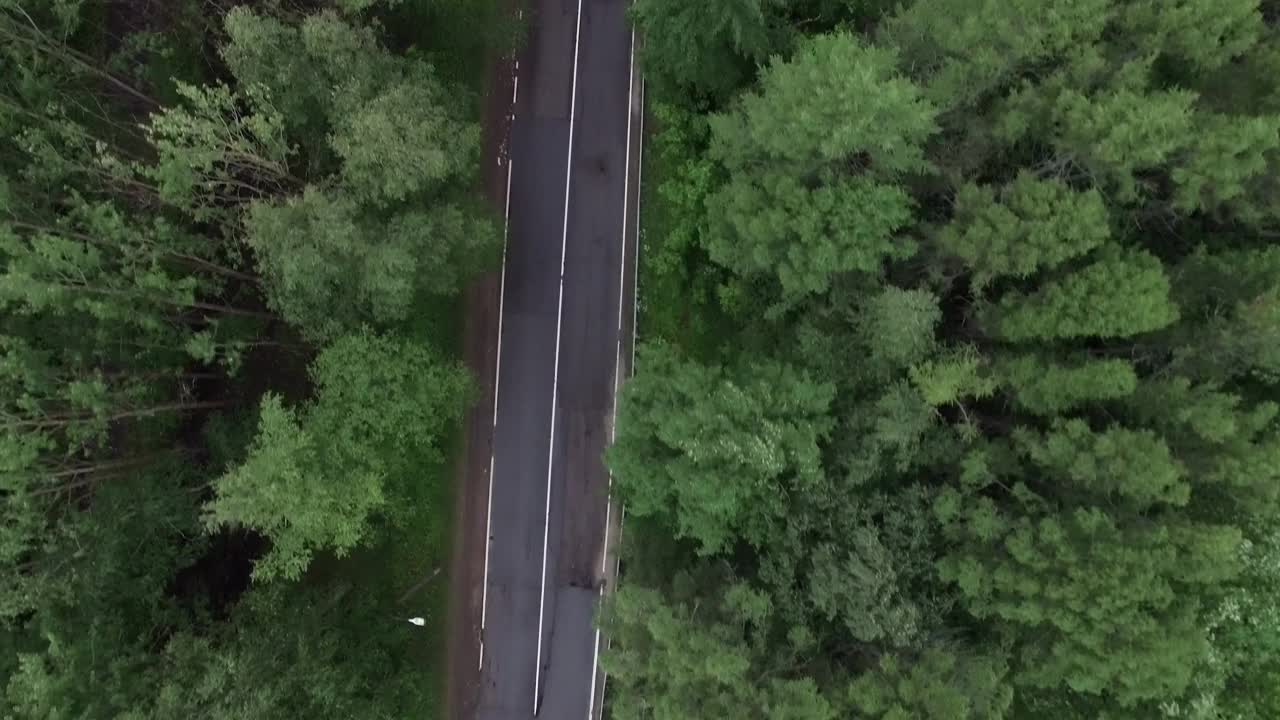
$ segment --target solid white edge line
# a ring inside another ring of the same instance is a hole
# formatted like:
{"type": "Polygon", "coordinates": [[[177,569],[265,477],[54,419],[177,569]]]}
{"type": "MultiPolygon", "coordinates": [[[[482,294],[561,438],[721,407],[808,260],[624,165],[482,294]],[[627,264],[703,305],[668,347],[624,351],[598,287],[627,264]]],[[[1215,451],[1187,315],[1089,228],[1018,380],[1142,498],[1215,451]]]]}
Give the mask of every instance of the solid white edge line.
{"type": "MultiPolygon", "coordinates": [[[[601,672],[601,685],[600,696],[602,701],[606,697],[608,676],[608,672],[601,672]]],[[[622,529],[625,522],[626,509],[625,505],[620,508],[619,527],[619,531],[618,536],[620,541],[622,535],[622,529]]],[[[620,578],[620,565],[621,559],[620,554],[615,558],[614,579],[620,578]]],[[[611,649],[611,638],[605,638],[605,650],[611,649]]]]}
{"type": "MultiPolygon", "coordinates": [[[[636,242],[635,247],[636,255],[633,265],[633,314],[630,375],[634,375],[635,350],[637,333],[638,277],[639,251],[641,247],[640,236],[640,214],[642,183],[644,131],[644,106],[645,84],[642,76],[640,88],[640,106],[641,110],[637,158],[637,204],[635,220],[636,234],[636,242]]],[[[621,505],[617,541],[621,542],[626,514],[626,505],[621,505]]],[[[602,673],[600,695],[603,701],[607,689],[608,673],[602,673]]],[[[619,553],[615,560],[614,577],[616,581],[620,576],[621,557],[619,553]]],[[[611,646],[611,638],[606,638],[606,650],[611,646]]]]}
{"type": "Polygon", "coordinates": [[[535,662],[535,683],[533,701],[533,714],[537,717],[539,710],[540,681],[545,610],[547,552],[549,532],[549,519],[554,448],[554,438],[557,410],[558,377],[563,311],[564,275],[567,246],[567,237],[576,108],[576,90],[579,56],[582,7],[582,0],[578,0],[575,27],[575,38],[567,155],[559,287],[551,411],[551,424],[548,449],[546,496],[540,591],[538,632],[535,662]]]}
{"type": "Polygon", "coordinates": [[[640,83],[640,108],[639,143],[637,153],[637,206],[634,220],[636,241],[635,252],[636,257],[633,266],[633,307],[631,355],[630,375],[634,375],[635,371],[636,342],[638,326],[638,280],[640,253],[642,246],[640,216],[643,188],[642,178],[643,174],[644,128],[645,119],[644,102],[646,91],[645,79],[641,76],[640,83]]]}
{"type": "Polygon", "coordinates": [[[485,553],[482,592],[482,612],[479,643],[479,670],[483,669],[485,647],[484,638],[487,616],[487,598],[490,551],[492,536],[492,503],[496,448],[496,430],[498,415],[503,319],[505,299],[505,277],[510,207],[513,162],[508,152],[507,163],[508,167],[504,216],[503,248],[500,281],[499,315],[497,333],[497,346],[494,379],[494,393],[493,414],[491,430],[491,453],[488,482],[485,553]]]}
{"type": "MultiPolygon", "coordinates": [[[[635,44],[635,33],[634,28],[631,34],[630,64],[628,94],[627,125],[624,170],[624,188],[622,226],[622,251],[619,272],[619,286],[617,328],[617,339],[615,373],[615,388],[610,438],[611,444],[616,436],[617,394],[621,384],[622,364],[621,360],[623,317],[625,294],[625,279],[630,190],[630,166],[632,134],[632,114],[634,110],[635,44]]],[[[606,528],[606,551],[607,549],[607,526],[606,528]]],[[[610,472],[610,486],[612,481],[612,476],[610,472]]]]}
{"type": "MultiPolygon", "coordinates": [[[[622,226],[622,248],[619,271],[619,286],[616,347],[615,352],[615,382],[610,433],[610,445],[616,440],[616,430],[618,399],[623,373],[622,350],[622,336],[626,273],[628,218],[630,199],[630,162],[632,146],[632,131],[635,93],[635,33],[634,28],[631,33],[630,45],[626,143],[624,153],[624,184],[622,226]]],[[[597,678],[599,674],[599,659],[601,643],[601,629],[596,627],[587,719],[593,720],[597,678]]],[[[607,570],[612,503],[612,472],[608,477],[604,543],[601,562],[601,574],[606,576],[607,570]]],[[[599,597],[603,602],[604,584],[599,589],[599,597]]]]}

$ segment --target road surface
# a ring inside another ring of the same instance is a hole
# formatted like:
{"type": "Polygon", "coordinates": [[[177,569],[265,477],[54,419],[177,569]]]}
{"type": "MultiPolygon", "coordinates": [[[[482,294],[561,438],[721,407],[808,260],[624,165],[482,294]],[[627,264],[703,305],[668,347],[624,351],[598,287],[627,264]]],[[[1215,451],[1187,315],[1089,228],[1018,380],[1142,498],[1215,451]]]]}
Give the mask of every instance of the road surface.
{"type": "Polygon", "coordinates": [[[507,240],[502,275],[482,616],[478,720],[522,720],[533,717],[576,720],[599,715],[603,685],[597,666],[600,639],[593,620],[609,572],[617,522],[608,500],[609,478],[601,459],[610,438],[617,381],[628,372],[634,301],[635,212],[638,192],[640,107],[630,30],[625,18],[626,0],[529,0],[524,11],[530,34],[517,58],[514,106],[508,149],[507,240]]]}

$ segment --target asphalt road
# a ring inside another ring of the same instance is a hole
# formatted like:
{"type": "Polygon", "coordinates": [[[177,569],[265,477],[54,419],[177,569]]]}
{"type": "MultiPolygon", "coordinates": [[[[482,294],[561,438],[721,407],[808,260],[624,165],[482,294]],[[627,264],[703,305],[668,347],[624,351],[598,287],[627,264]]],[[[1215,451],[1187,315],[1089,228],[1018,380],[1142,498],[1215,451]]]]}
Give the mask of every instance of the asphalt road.
{"type": "Polygon", "coordinates": [[[533,717],[574,720],[598,716],[603,685],[596,664],[600,640],[593,624],[601,590],[609,576],[616,520],[608,501],[608,476],[601,459],[610,437],[617,382],[628,370],[631,333],[640,106],[633,76],[632,36],[625,18],[626,0],[530,0],[524,15],[530,26],[527,44],[519,56],[508,164],[507,247],[503,269],[493,447],[489,497],[478,720],[521,720],[533,717]]]}

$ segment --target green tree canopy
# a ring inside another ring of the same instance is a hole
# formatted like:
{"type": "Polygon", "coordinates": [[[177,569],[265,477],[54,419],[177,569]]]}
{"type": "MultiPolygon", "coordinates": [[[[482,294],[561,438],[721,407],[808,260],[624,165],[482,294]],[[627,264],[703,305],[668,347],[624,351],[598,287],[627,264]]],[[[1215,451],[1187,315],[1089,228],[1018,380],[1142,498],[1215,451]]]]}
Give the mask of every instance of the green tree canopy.
{"type": "Polygon", "coordinates": [[[340,585],[327,591],[310,589],[290,590],[274,585],[252,589],[236,608],[231,622],[207,634],[184,632],[168,638],[157,673],[158,685],[148,717],[223,720],[247,717],[284,720],[302,715],[313,717],[343,717],[373,720],[402,716],[425,694],[417,669],[410,663],[395,660],[394,645],[404,641],[388,618],[357,597],[358,590],[340,585]]]}
{"type": "Polygon", "coordinates": [[[619,648],[605,655],[603,665],[621,688],[616,699],[620,719],[730,716],[766,720],[833,720],[837,713],[810,678],[789,679],[784,672],[769,672],[766,668],[783,666],[786,658],[768,657],[758,635],[769,619],[768,598],[741,585],[722,588],[721,600],[695,614],[695,609],[684,603],[668,601],[655,591],[633,586],[620,590],[610,604],[606,622],[619,648]]]}
{"type": "MultiPolygon", "coordinates": [[[[837,715],[855,717],[1227,718],[1262,720],[1275,714],[1274,603],[1266,602],[1279,510],[1280,257],[1271,246],[1280,229],[1280,43],[1275,2],[1254,0],[797,0],[772,17],[789,35],[754,78],[734,76],[724,96],[651,88],[661,106],[650,162],[659,190],[646,198],[640,333],[668,345],[670,358],[641,363],[622,405],[612,467],[632,518],[625,579],[657,593],[645,613],[683,608],[708,625],[728,585],[677,580],[715,557],[768,608],[766,629],[752,623],[711,648],[736,647],[732,694],[737,704],[758,708],[757,648],[778,660],[776,677],[810,680],[837,715]],[[773,431],[794,379],[770,379],[770,393],[750,387],[776,365],[832,392],[815,416],[813,472],[762,472],[742,437],[773,431]],[[727,404],[727,384],[763,402],[727,404]]],[[[643,671],[616,675],[620,710],[648,718],[669,691],[661,662],[690,679],[699,673],[645,634],[619,634],[614,650],[643,671]]],[[[721,55],[680,38],[682,53],[652,53],[645,72],[717,66],[721,55]]],[[[725,6],[673,9],[653,1],[641,29],[693,22],[725,6]]],[[[672,716],[703,717],[702,708],[673,702],[672,716]]],[[[693,38],[724,27],[691,27],[693,38]]]]}
{"type": "Polygon", "coordinates": [[[783,28],[778,20],[788,0],[719,0],[702,3],[688,3],[677,0],[638,0],[629,11],[645,39],[643,58],[647,74],[653,81],[673,91],[696,97],[724,98],[751,76],[756,65],[763,64],[779,43],[783,28]]]}
{"type": "MultiPolygon", "coordinates": [[[[1019,483],[1013,492],[1020,502],[1004,510],[987,498],[946,493],[936,509],[956,546],[938,562],[943,578],[956,583],[966,607],[978,618],[995,620],[1018,647],[1019,659],[1015,677],[1020,683],[1039,688],[1067,687],[1081,694],[1113,696],[1123,707],[1180,695],[1189,685],[1194,667],[1206,657],[1209,641],[1198,619],[1200,596],[1237,573],[1240,536],[1235,528],[1197,523],[1166,510],[1160,524],[1152,524],[1131,511],[1110,511],[1103,502],[1076,501],[1072,510],[1054,510],[1053,497],[1064,497],[1064,490],[1045,497],[1031,489],[1046,482],[1037,478],[1035,485],[1019,483]]],[[[1149,488],[1168,487],[1168,460],[1150,470],[1127,447],[1106,466],[1068,469],[1084,487],[1149,488]]],[[[1071,462],[1072,457],[1057,458],[1047,453],[1071,452],[1069,445],[1050,451],[1032,448],[1032,466],[1038,474],[1054,472],[1054,463],[1071,462]]],[[[972,484],[994,482],[989,465],[969,460],[966,481],[972,484]]]]}
{"type": "Polygon", "coordinates": [[[941,647],[927,650],[919,657],[883,656],[876,667],[855,680],[848,690],[848,706],[859,717],[893,720],[901,718],[976,720],[998,720],[1006,716],[1013,699],[1013,690],[1007,679],[1007,665],[1001,658],[968,656],[962,651],[941,647]]]}
{"type": "Polygon", "coordinates": [[[1127,337],[1162,329],[1178,319],[1178,310],[1171,300],[1169,280],[1159,260],[1146,252],[1123,251],[1110,248],[1098,255],[1096,261],[1076,271],[1046,282],[1033,294],[1010,293],[1003,296],[992,312],[993,325],[999,337],[1013,342],[1094,337],[1106,338],[1127,337]]]}
{"type": "Polygon", "coordinates": [[[443,204],[423,210],[408,210],[385,220],[380,212],[363,210],[349,194],[310,187],[301,195],[276,204],[253,203],[245,218],[247,242],[254,250],[268,290],[270,304],[309,337],[321,340],[358,330],[365,323],[388,327],[407,320],[414,301],[424,294],[443,295],[458,291],[463,279],[491,259],[499,241],[494,223],[484,214],[466,205],[443,204]]]}
{"type": "Polygon", "coordinates": [[[911,82],[899,76],[893,52],[869,46],[852,35],[833,35],[807,42],[789,62],[775,61],[762,74],[760,91],[744,96],[733,112],[711,118],[712,153],[730,173],[727,184],[710,200],[710,211],[720,228],[709,237],[708,250],[713,260],[745,275],[776,273],[784,289],[793,293],[825,291],[833,274],[854,271],[876,274],[885,260],[910,257],[915,243],[896,234],[913,221],[913,203],[904,191],[885,182],[907,173],[928,170],[921,146],[934,131],[934,111],[911,82]],[[797,112],[811,121],[797,125],[790,120],[797,112]]]}
{"type": "Polygon", "coordinates": [[[740,540],[762,545],[785,513],[785,494],[819,482],[819,442],[830,428],[825,413],[833,396],[831,385],[814,382],[792,368],[774,363],[754,364],[736,372],[681,359],[668,348],[657,346],[643,350],[639,362],[649,370],[628,385],[620,402],[618,434],[607,458],[618,479],[619,492],[634,515],[659,515],[672,521],[677,535],[696,541],[702,553],[718,553],[740,540]]]}
{"type": "Polygon", "coordinates": [[[1061,181],[1040,179],[1022,172],[1012,184],[1001,189],[999,200],[992,189],[969,185],[960,189],[955,200],[955,214],[951,222],[939,231],[937,241],[941,252],[958,257],[973,275],[974,288],[980,290],[996,279],[1006,277],[1027,278],[1039,271],[1050,269],[1102,246],[1109,238],[1108,213],[1101,196],[1096,190],[1083,193],[1077,192],[1061,181]]]}
{"type": "Polygon", "coordinates": [[[415,466],[439,461],[444,429],[461,418],[470,382],[463,369],[447,364],[419,345],[366,333],[341,338],[323,351],[311,368],[317,397],[299,412],[285,408],[277,396],[267,394],[262,401],[258,433],[244,463],[232,468],[215,483],[217,497],[206,506],[207,527],[244,526],[260,531],[272,541],[271,551],[254,567],[257,579],[300,578],[316,552],[330,549],[341,557],[366,540],[377,517],[396,517],[415,466]]]}

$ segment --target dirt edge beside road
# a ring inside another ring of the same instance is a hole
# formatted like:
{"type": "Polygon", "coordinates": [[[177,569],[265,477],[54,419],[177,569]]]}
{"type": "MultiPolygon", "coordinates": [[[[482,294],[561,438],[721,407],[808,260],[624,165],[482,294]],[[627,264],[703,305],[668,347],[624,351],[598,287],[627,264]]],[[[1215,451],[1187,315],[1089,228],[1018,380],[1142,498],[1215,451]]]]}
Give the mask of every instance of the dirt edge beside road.
{"type": "MultiPolygon", "coordinates": [[[[455,524],[449,580],[446,717],[452,720],[471,720],[476,716],[479,693],[479,638],[483,592],[489,474],[493,437],[492,432],[500,300],[500,268],[478,277],[464,292],[463,361],[478,382],[477,398],[464,419],[464,438],[455,478],[455,524]]],[[[484,194],[501,221],[505,208],[507,171],[506,159],[512,111],[513,61],[512,54],[491,58],[484,104],[481,168],[484,194]]],[[[508,14],[515,14],[520,4],[519,0],[499,0],[508,14]]]]}

